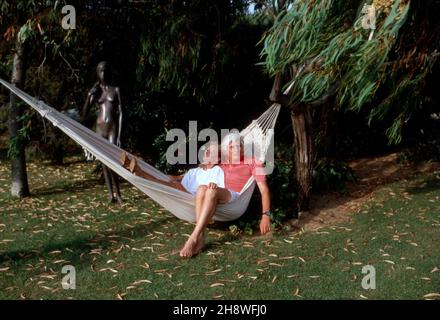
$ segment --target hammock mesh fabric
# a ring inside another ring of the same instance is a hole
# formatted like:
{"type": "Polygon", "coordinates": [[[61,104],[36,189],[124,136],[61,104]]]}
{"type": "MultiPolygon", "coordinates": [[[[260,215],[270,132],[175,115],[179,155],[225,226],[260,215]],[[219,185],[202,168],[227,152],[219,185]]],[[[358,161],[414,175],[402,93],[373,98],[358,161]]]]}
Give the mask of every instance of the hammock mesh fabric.
{"type": "MultiPolygon", "coordinates": [[[[194,197],[189,193],[134,175],[120,164],[119,159],[123,150],[73,119],[49,106],[40,100],[36,99],[4,80],[0,79],[0,83],[24,101],[81,146],[87,152],[91,154],[105,165],[122,177],[180,219],[191,222],[195,221],[194,197]]],[[[259,159],[264,161],[267,153],[273,142],[273,132],[280,108],[280,104],[274,104],[240,133],[247,145],[253,142],[259,146],[259,159]]],[[[237,219],[246,211],[255,186],[255,180],[251,177],[241,191],[238,199],[230,203],[218,205],[213,219],[217,221],[231,221],[237,219]]],[[[138,164],[142,170],[159,179],[166,181],[170,180],[168,176],[140,159],[138,164]]]]}

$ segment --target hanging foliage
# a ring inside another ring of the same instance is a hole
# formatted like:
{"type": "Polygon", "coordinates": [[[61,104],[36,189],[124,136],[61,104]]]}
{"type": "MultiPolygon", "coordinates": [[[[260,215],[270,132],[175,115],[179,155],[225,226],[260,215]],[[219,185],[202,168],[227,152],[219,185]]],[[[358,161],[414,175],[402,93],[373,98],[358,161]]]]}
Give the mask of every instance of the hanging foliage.
{"type": "MultiPolygon", "coordinates": [[[[404,101],[411,89],[423,88],[423,81],[430,72],[438,54],[434,50],[422,53],[417,43],[412,42],[411,51],[407,51],[398,40],[408,33],[413,34],[407,29],[402,37],[399,33],[410,15],[412,25],[423,26],[422,21],[414,22],[420,12],[414,9],[410,13],[410,8],[420,5],[417,1],[401,0],[383,0],[365,1],[358,4],[357,14],[352,10],[348,10],[343,0],[318,0],[316,1],[294,1],[277,16],[272,28],[264,36],[261,42],[263,46],[261,53],[265,70],[272,76],[280,73],[289,75],[292,80],[286,87],[294,81],[294,85],[289,95],[291,106],[312,105],[327,95],[334,95],[338,104],[349,110],[358,111],[374,98],[382,98],[371,110],[369,121],[378,118],[383,118],[400,97],[404,101]],[[398,66],[415,57],[419,54],[409,70],[398,66]],[[396,50],[398,54],[397,61],[391,62],[396,50]],[[385,86],[390,90],[382,90],[385,86]]],[[[395,115],[395,120],[387,132],[390,142],[400,143],[402,126],[408,119],[414,106],[413,99],[407,99],[399,111],[395,115]]],[[[418,35],[420,39],[424,39],[423,35],[418,35]]]]}

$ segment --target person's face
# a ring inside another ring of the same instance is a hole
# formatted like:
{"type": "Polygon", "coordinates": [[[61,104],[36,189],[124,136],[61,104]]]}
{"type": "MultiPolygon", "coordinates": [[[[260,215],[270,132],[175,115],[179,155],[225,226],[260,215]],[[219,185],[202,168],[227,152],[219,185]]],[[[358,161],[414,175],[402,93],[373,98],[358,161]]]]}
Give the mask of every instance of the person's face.
{"type": "Polygon", "coordinates": [[[235,162],[239,162],[243,151],[242,148],[242,147],[239,141],[231,141],[228,146],[228,161],[233,163],[235,162]]]}
{"type": "Polygon", "coordinates": [[[203,161],[204,164],[217,164],[219,161],[219,153],[218,146],[214,145],[210,145],[204,152],[203,161]]]}

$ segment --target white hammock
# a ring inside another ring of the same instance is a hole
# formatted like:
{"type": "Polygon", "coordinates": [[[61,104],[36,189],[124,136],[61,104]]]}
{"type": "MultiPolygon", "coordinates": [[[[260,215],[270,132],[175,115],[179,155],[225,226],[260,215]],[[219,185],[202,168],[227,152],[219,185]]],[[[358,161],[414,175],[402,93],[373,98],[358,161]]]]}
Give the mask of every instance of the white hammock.
{"type": "MultiPolygon", "coordinates": [[[[123,150],[76,121],[49,106],[40,100],[36,99],[4,80],[0,79],[0,83],[28,104],[56,126],[101,162],[140,190],[180,219],[191,222],[195,222],[195,214],[194,197],[189,193],[134,175],[120,164],[119,159],[123,150]]],[[[240,133],[246,144],[253,142],[259,146],[260,160],[264,161],[268,150],[273,142],[273,131],[280,108],[280,104],[274,104],[240,133]]],[[[213,219],[217,221],[231,221],[237,219],[246,211],[255,186],[254,178],[251,176],[241,191],[238,199],[230,203],[218,205],[213,219]]],[[[168,176],[152,166],[139,159],[138,164],[140,168],[156,178],[166,181],[171,181],[168,176]]]]}

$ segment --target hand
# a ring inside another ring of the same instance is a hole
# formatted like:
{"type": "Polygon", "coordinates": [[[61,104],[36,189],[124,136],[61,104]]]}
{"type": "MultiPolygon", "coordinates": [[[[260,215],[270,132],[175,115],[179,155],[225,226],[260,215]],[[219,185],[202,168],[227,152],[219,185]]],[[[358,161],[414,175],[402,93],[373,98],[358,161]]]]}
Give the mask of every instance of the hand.
{"type": "Polygon", "coordinates": [[[117,138],[116,145],[119,147],[121,147],[121,139],[119,138],[117,138]]]}
{"type": "Polygon", "coordinates": [[[270,218],[269,216],[265,215],[263,215],[260,222],[260,230],[261,234],[265,234],[269,232],[271,227],[270,218]]]}
{"type": "Polygon", "coordinates": [[[213,182],[209,183],[208,188],[209,189],[217,189],[218,187],[216,183],[211,183],[213,182]]]}

